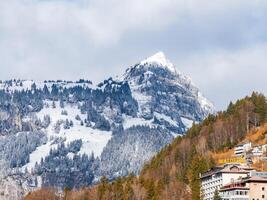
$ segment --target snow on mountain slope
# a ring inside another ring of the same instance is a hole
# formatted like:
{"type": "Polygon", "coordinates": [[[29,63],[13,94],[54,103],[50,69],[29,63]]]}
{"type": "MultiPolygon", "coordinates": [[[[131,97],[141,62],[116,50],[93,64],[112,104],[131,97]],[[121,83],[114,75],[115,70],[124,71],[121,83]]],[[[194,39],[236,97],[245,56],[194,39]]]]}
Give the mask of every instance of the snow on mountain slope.
{"type": "Polygon", "coordinates": [[[155,65],[162,66],[171,71],[172,72],[176,72],[175,66],[167,59],[166,58],[164,53],[163,52],[159,52],[150,57],[140,62],[142,66],[143,65],[144,65],[148,64],[152,66],[155,65]]]}
{"type": "Polygon", "coordinates": [[[99,157],[107,143],[111,137],[112,133],[109,131],[103,131],[80,125],[82,120],[83,122],[86,118],[86,114],[81,114],[80,110],[77,107],[77,105],[64,105],[64,108],[61,108],[59,102],[55,102],[55,108],[52,101],[45,101],[45,107],[40,112],[36,113],[37,118],[42,119],[47,115],[49,115],[51,119],[50,125],[46,128],[44,130],[49,140],[46,144],[39,146],[34,152],[30,154],[30,162],[22,168],[32,169],[36,162],[40,164],[41,159],[46,157],[49,153],[50,149],[56,149],[58,144],[54,141],[59,140],[63,140],[66,145],[72,141],[81,139],[83,143],[79,154],[84,154],[90,155],[94,152],[94,155],[99,157]],[[73,126],[70,126],[67,130],[63,127],[66,120],[73,122],[73,126]],[[77,116],[79,116],[80,120],[76,120],[77,116]]]}
{"type": "Polygon", "coordinates": [[[68,187],[80,187],[92,184],[94,180],[98,180],[104,175],[111,179],[118,176],[124,176],[131,172],[138,174],[143,164],[170,142],[179,135],[183,135],[193,124],[202,121],[209,113],[214,112],[213,106],[200,92],[188,77],[179,72],[161,51],[160,52],[127,69],[123,77],[118,80],[108,79],[95,86],[88,80],[72,81],[36,81],[18,80],[0,81],[0,135],[4,136],[0,141],[0,149],[5,151],[0,155],[0,159],[11,160],[6,164],[13,169],[22,169],[22,171],[33,170],[33,174],[28,175],[39,179],[44,186],[53,186],[61,188],[68,187]],[[16,137],[16,133],[21,133],[20,137],[16,137]],[[93,152],[94,156],[90,156],[93,152]]]}
{"type": "Polygon", "coordinates": [[[128,116],[124,116],[124,120],[123,125],[124,129],[127,129],[134,126],[144,126],[155,127],[154,123],[153,125],[153,120],[146,120],[142,118],[128,116]]]}
{"type": "Polygon", "coordinates": [[[189,128],[193,121],[197,122],[202,120],[210,113],[214,113],[214,107],[200,92],[192,82],[190,78],[182,74],[176,70],[174,65],[168,60],[162,52],[159,52],[154,55],[127,69],[121,80],[128,81],[134,98],[138,101],[139,107],[138,117],[150,120],[154,117],[159,118],[158,113],[165,116],[162,119],[172,125],[175,130],[176,127],[176,134],[182,134],[189,128]]]}
{"type": "Polygon", "coordinates": [[[183,117],[181,117],[181,119],[186,128],[189,129],[192,127],[193,123],[193,121],[183,117]]]}
{"type": "Polygon", "coordinates": [[[107,144],[102,153],[99,174],[112,178],[126,175],[131,172],[138,173],[144,163],[150,159],[161,148],[172,141],[176,137],[183,134],[192,126],[193,122],[198,122],[203,120],[208,114],[214,110],[212,105],[199,91],[192,83],[191,79],[177,71],[174,66],[165,56],[162,51],[152,56],[127,69],[123,76],[118,80],[128,83],[131,90],[131,94],[138,104],[138,109],[135,116],[128,116],[123,115],[123,126],[126,130],[116,133],[107,144]]]}
{"type": "Polygon", "coordinates": [[[76,81],[65,81],[61,80],[55,81],[46,81],[26,80],[17,80],[13,79],[15,80],[1,81],[0,82],[0,90],[6,90],[12,92],[16,91],[20,91],[25,90],[23,91],[30,90],[31,90],[33,86],[37,88],[35,89],[43,89],[44,85],[46,85],[49,91],[50,90],[51,91],[53,85],[57,85],[60,88],[70,88],[76,86],[80,86],[84,88],[93,88],[97,87],[93,85],[91,81],[80,79],[82,80],[76,81]]]}

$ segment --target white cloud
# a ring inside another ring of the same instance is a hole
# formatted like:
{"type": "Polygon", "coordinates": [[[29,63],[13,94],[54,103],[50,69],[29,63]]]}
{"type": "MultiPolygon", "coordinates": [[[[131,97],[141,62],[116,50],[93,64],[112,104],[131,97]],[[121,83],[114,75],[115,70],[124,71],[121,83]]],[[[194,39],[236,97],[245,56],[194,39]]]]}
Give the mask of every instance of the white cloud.
{"type": "Polygon", "coordinates": [[[69,79],[86,78],[98,81],[109,76],[122,73],[122,69],[148,56],[158,50],[163,50],[179,66],[186,66],[180,69],[188,74],[204,92],[210,98],[221,108],[231,97],[239,97],[251,89],[262,90],[262,85],[267,85],[263,75],[267,73],[265,65],[267,60],[266,56],[267,28],[266,24],[267,12],[267,0],[146,0],[0,0],[0,79],[17,78],[44,79],[69,79]],[[261,77],[256,81],[250,79],[251,75],[261,77]],[[238,95],[233,91],[239,91],[238,95]],[[217,94],[221,91],[222,95],[217,94]]]}
{"type": "Polygon", "coordinates": [[[159,29],[168,24],[173,20],[175,14],[177,3],[176,1],[168,0],[156,0],[152,1],[134,0],[129,0],[125,1],[121,0],[112,0],[108,1],[102,0],[96,0],[92,1],[88,0],[67,1],[51,0],[10,0],[8,1],[0,1],[1,20],[0,21],[3,29],[11,31],[15,31],[20,35],[26,36],[33,33],[42,34],[80,34],[86,38],[98,44],[108,44],[118,40],[122,34],[129,30],[140,29],[159,29]]]}
{"type": "Polygon", "coordinates": [[[236,50],[229,50],[219,49],[211,51],[202,52],[196,55],[192,55],[184,61],[177,61],[178,64],[184,72],[191,75],[196,84],[201,87],[202,91],[212,98],[219,110],[225,108],[230,101],[238,99],[250,94],[253,91],[263,92],[263,93],[267,94],[267,87],[266,89],[267,81],[266,77],[267,69],[267,44],[257,44],[236,50]]]}

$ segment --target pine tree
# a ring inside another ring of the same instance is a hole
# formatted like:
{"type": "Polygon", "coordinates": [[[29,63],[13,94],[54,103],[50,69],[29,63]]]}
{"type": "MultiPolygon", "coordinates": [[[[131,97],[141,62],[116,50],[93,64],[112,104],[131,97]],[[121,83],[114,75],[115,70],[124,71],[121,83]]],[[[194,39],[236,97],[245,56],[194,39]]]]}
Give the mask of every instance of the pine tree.
{"type": "Polygon", "coordinates": [[[233,114],[234,112],[234,103],[233,105],[232,100],[229,104],[226,112],[229,114],[233,114]]]}
{"type": "Polygon", "coordinates": [[[45,84],[43,88],[43,92],[47,99],[47,97],[48,97],[50,93],[46,84],[45,84]]]}
{"type": "Polygon", "coordinates": [[[216,188],[214,195],[213,200],[221,200],[221,198],[217,189],[216,188]]]}
{"type": "Polygon", "coordinates": [[[191,161],[189,167],[187,174],[189,182],[189,185],[191,189],[192,195],[192,200],[199,200],[200,198],[200,183],[199,174],[202,173],[207,170],[208,166],[206,160],[201,156],[195,153],[195,155],[193,156],[191,161]]]}
{"type": "Polygon", "coordinates": [[[118,178],[115,182],[115,187],[114,185],[115,189],[114,187],[115,199],[118,200],[123,200],[124,194],[123,196],[124,192],[121,178],[118,178]]]}
{"type": "Polygon", "coordinates": [[[56,108],[56,105],[54,100],[52,103],[52,108],[56,108]]]}
{"type": "Polygon", "coordinates": [[[127,181],[125,188],[124,195],[124,199],[127,200],[131,200],[135,199],[134,194],[133,188],[131,186],[131,182],[129,181],[127,181]]]}
{"type": "Polygon", "coordinates": [[[104,199],[105,193],[108,189],[108,181],[106,177],[102,177],[100,181],[100,183],[97,189],[97,195],[99,200],[100,200],[104,199]]]}
{"type": "Polygon", "coordinates": [[[31,86],[31,90],[33,90],[35,92],[37,88],[36,84],[34,82],[31,86]]]}
{"type": "Polygon", "coordinates": [[[60,98],[60,108],[64,108],[64,102],[62,98],[60,98]]]}
{"type": "Polygon", "coordinates": [[[147,187],[146,200],[155,200],[157,199],[156,194],[154,181],[153,180],[149,180],[148,183],[147,187]]]}

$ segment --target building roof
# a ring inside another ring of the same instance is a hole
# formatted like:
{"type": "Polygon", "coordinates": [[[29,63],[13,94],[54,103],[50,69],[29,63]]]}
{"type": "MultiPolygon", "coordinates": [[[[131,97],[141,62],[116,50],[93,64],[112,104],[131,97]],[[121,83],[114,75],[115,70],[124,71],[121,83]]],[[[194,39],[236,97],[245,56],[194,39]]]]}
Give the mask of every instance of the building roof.
{"type": "Polygon", "coordinates": [[[249,172],[249,171],[253,169],[251,168],[246,167],[239,165],[241,164],[227,164],[222,167],[217,167],[213,168],[206,172],[202,174],[201,175],[201,179],[211,176],[215,174],[222,173],[236,173],[245,174],[249,172]]]}
{"type": "Polygon", "coordinates": [[[267,177],[251,176],[253,177],[250,177],[242,180],[245,182],[260,182],[267,183],[267,177]]]}
{"type": "Polygon", "coordinates": [[[221,187],[220,191],[224,191],[237,190],[237,189],[240,190],[249,190],[249,189],[244,182],[241,181],[243,180],[236,180],[236,181],[225,185],[222,187],[221,187]]]}
{"type": "Polygon", "coordinates": [[[238,190],[249,190],[249,188],[248,187],[244,187],[232,186],[234,187],[222,188],[218,191],[222,192],[225,191],[238,190]]]}
{"type": "Polygon", "coordinates": [[[238,180],[235,182],[225,185],[223,187],[222,186],[220,190],[222,193],[222,191],[239,190],[250,190],[248,189],[250,188],[246,187],[246,183],[252,183],[256,182],[267,183],[267,178],[265,177],[254,176],[252,177],[244,178],[240,180],[238,180]]]}
{"type": "Polygon", "coordinates": [[[247,140],[242,143],[235,146],[236,147],[242,146],[248,144],[252,143],[250,142],[252,141],[247,140]]]}

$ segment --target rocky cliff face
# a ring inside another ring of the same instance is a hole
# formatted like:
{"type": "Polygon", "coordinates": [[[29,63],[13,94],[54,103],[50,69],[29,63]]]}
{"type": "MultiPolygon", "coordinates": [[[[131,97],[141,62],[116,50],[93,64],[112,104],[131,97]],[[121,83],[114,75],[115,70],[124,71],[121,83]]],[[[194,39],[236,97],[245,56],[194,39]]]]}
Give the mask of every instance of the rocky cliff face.
{"type": "Polygon", "coordinates": [[[165,125],[169,127],[175,134],[183,134],[188,127],[190,121],[201,121],[209,113],[214,111],[212,104],[205,99],[196,87],[192,83],[190,78],[183,75],[175,69],[174,65],[168,61],[163,53],[160,52],[150,57],[128,69],[124,75],[123,80],[129,82],[133,97],[139,102],[139,117],[147,119],[151,119],[154,117],[158,121],[162,120],[165,125]]]}

